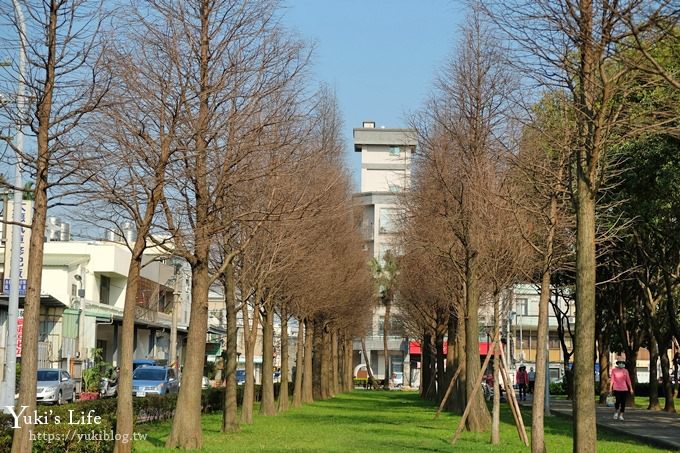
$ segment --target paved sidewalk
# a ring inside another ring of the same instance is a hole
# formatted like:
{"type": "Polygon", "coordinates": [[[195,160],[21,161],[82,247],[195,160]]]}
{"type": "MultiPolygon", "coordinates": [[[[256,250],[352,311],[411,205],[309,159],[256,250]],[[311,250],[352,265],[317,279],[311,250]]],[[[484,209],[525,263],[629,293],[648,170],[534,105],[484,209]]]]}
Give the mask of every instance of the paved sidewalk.
{"type": "MultiPolygon", "coordinates": [[[[634,408],[626,408],[624,421],[613,420],[614,409],[609,407],[596,405],[597,419],[597,426],[612,432],[619,433],[638,439],[642,442],[671,450],[680,451],[680,415],[659,411],[652,411],[634,408]]],[[[554,415],[572,416],[572,408],[571,401],[552,399],[550,403],[551,411],[554,415]]],[[[530,394],[526,401],[519,402],[523,405],[531,406],[530,394]]]]}

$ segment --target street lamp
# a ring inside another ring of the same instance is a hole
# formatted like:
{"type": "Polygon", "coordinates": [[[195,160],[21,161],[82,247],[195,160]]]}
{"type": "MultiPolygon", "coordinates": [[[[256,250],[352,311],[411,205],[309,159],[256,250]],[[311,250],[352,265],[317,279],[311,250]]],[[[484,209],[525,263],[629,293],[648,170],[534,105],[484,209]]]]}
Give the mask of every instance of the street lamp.
{"type": "Polygon", "coordinates": [[[19,29],[20,45],[18,90],[16,99],[18,120],[15,141],[17,160],[15,167],[15,177],[13,198],[11,255],[10,268],[10,291],[8,305],[8,325],[6,349],[5,370],[3,374],[4,382],[2,386],[5,392],[0,392],[1,404],[4,411],[8,411],[8,407],[13,407],[15,403],[16,381],[17,326],[19,307],[20,262],[21,244],[21,229],[20,225],[21,219],[22,197],[21,153],[23,152],[23,133],[22,128],[26,107],[25,101],[26,55],[26,32],[23,12],[18,0],[12,0],[19,29]]]}
{"type": "Polygon", "coordinates": [[[510,342],[508,346],[509,351],[510,355],[510,361],[514,366],[515,361],[514,354],[516,346],[515,341],[515,335],[512,326],[512,320],[516,315],[516,311],[510,311],[508,315],[508,337],[510,338],[510,342]]]}
{"type": "Polygon", "coordinates": [[[84,349],[82,345],[84,338],[84,326],[85,306],[83,286],[82,275],[77,274],[73,277],[79,284],[79,288],[77,301],[79,313],[78,326],[78,340],[77,344],[78,348],[76,358],[84,358],[84,349]]]}
{"type": "Polygon", "coordinates": [[[520,364],[524,364],[525,357],[524,353],[523,344],[523,313],[525,305],[520,309],[519,313],[519,319],[517,323],[519,325],[520,335],[520,364]]]}

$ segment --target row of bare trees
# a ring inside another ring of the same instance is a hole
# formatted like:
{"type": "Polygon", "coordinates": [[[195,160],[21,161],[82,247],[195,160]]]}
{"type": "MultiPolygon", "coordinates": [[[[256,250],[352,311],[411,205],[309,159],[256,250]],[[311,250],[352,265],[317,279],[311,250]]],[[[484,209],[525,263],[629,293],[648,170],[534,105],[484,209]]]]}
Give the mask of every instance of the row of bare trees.
{"type": "MultiPolygon", "coordinates": [[[[144,253],[150,246],[187,263],[191,276],[191,310],[181,387],[167,447],[200,448],[203,442],[201,423],[201,392],[208,318],[208,290],[216,284],[224,288],[228,328],[224,431],[237,430],[239,423],[252,423],[254,354],[263,355],[262,414],[275,415],[272,356],[275,318],[281,329],[282,379],[278,410],[288,409],[288,325],[298,325],[293,405],[327,397],[351,388],[352,339],[368,324],[355,306],[373,298],[369,272],[352,217],[348,178],[342,163],[341,122],[333,93],[324,88],[312,94],[305,73],[311,50],[280,26],[278,1],[202,0],[134,2],[124,10],[107,9],[95,2],[27,2],[29,70],[26,76],[31,100],[29,118],[18,118],[11,104],[3,105],[8,125],[28,125],[36,144],[17,156],[35,181],[31,244],[29,254],[30,267],[25,308],[20,404],[34,409],[43,233],[48,208],[60,202],[80,206],[93,227],[119,232],[123,222],[134,222],[137,238],[128,245],[131,253],[119,357],[121,366],[116,431],[124,439],[133,432],[132,373],[134,315],[144,253]],[[236,416],[236,352],[238,312],[242,318],[247,376],[240,422],[236,416]],[[264,351],[255,351],[257,334],[261,328],[264,351]]],[[[31,451],[30,425],[14,431],[13,452],[31,451]]],[[[116,442],[116,452],[131,451],[132,443],[116,442]]],[[[20,75],[7,71],[7,90],[20,75]]],[[[13,9],[4,16],[20,30],[13,9]]]]}
{"type": "MultiPolygon", "coordinates": [[[[470,402],[472,389],[479,376],[479,317],[493,312],[488,335],[492,339],[508,309],[504,291],[519,282],[533,283],[540,291],[535,382],[545,382],[549,308],[554,284],[572,288],[560,293],[576,308],[575,347],[564,356],[574,355],[574,451],[594,451],[596,444],[593,367],[596,347],[606,369],[610,351],[620,352],[630,338],[639,338],[624,327],[640,328],[640,318],[657,330],[646,336],[662,342],[664,352],[670,345],[678,317],[675,291],[680,260],[666,233],[673,225],[673,193],[664,187],[665,204],[655,197],[657,216],[630,207],[649,203],[650,193],[632,192],[637,171],[647,162],[646,172],[668,178],[669,171],[657,171],[648,159],[665,168],[677,133],[678,115],[670,100],[675,98],[677,75],[671,55],[678,55],[678,10],[669,2],[563,2],[474,2],[457,51],[438,77],[434,96],[413,121],[420,142],[412,192],[403,197],[405,213],[402,243],[406,252],[399,262],[400,311],[411,333],[423,341],[422,396],[441,400],[455,369],[464,364],[448,408],[460,412],[468,403],[473,409],[467,422],[468,430],[485,430],[490,424],[489,412],[479,396],[470,402]],[[637,302],[626,303],[626,285],[641,287],[637,302]],[[657,151],[635,161],[635,153],[624,149],[637,146],[638,152],[656,144],[657,151]],[[637,256],[630,257],[630,239],[637,238],[637,256]],[[609,311],[596,310],[596,270],[598,274],[598,303],[609,311]],[[620,197],[616,193],[627,184],[630,190],[620,197]],[[448,354],[441,347],[448,336],[448,354]],[[428,269],[426,279],[418,269],[428,269]],[[644,262],[647,272],[637,271],[644,262]]],[[[545,389],[537,384],[532,411],[532,451],[545,452],[543,410],[545,389]]],[[[566,351],[565,332],[573,328],[560,317],[560,333],[566,351]]],[[[665,374],[670,367],[665,353],[660,356],[665,374]]],[[[493,423],[492,442],[498,442],[497,423],[493,423]]],[[[553,302],[556,315],[565,309],[553,302]]],[[[608,385],[605,372],[601,387],[608,385]]]]}

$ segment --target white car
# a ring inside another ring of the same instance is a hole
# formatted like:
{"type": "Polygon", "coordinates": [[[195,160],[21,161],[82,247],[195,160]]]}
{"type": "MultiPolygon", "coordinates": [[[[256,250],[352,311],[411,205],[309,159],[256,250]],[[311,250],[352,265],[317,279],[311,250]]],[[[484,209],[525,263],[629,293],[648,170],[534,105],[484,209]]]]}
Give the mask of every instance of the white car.
{"type": "Polygon", "coordinates": [[[399,388],[403,386],[403,372],[393,372],[392,375],[391,381],[393,386],[399,388]]]}
{"type": "Polygon", "coordinates": [[[36,396],[37,402],[60,404],[68,401],[72,402],[75,401],[75,383],[71,378],[67,371],[59,369],[52,369],[46,368],[37,370],[37,394],[36,396]]]}

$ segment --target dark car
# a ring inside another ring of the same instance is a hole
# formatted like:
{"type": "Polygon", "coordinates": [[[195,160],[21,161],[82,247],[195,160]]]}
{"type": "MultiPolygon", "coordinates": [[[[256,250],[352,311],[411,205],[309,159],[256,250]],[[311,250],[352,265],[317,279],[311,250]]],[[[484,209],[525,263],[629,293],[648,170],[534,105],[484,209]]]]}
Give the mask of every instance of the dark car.
{"type": "Polygon", "coordinates": [[[155,394],[160,395],[177,392],[179,387],[179,382],[176,376],[174,368],[159,366],[144,366],[136,368],[133,374],[133,396],[143,397],[149,394],[155,394]]]}

